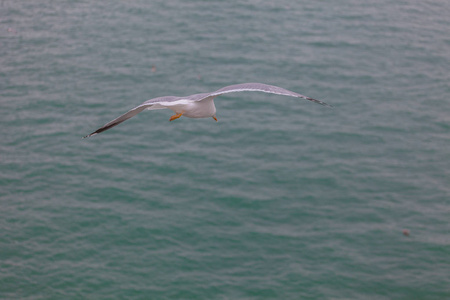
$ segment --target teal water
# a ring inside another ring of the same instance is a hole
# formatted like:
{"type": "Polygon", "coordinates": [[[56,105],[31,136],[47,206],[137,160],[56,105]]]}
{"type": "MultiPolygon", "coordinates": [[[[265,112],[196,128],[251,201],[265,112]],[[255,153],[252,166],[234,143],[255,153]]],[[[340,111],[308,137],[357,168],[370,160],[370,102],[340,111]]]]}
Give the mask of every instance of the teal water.
{"type": "Polygon", "coordinates": [[[0,299],[450,299],[450,86],[450,3],[445,1],[286,1],[96,1],[1,1],[0,5],[0,299]],[[259,93],[229,94],[216,99],[218,124],[211,119],[186,119],[167,122],[172,112],[162,110],[143,113],[110,130],[86,140],[80,138],[147,99],[167,95],[179,96],[211,91],[240,82],[261,82],[280,86],[333,104],[333,110],[299,99],[259,93]]]}

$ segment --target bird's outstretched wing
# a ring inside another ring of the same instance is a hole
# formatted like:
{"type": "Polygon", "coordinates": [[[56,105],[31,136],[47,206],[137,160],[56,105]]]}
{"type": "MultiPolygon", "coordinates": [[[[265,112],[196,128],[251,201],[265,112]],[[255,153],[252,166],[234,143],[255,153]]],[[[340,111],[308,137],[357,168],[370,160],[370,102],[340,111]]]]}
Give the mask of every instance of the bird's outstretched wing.
{"type": "Polygon", "coordinates": [[[133,117],[139,113],[146,109],[154,110],[155,109],[162,109],[167,107],[160,105],[166,102],[172,102],[180,99],[180,97],[170,96],[165,97],[160,97],[148,100],[124,114],[109,122],[95,131],[90,134],[83,137],[86,138],[97,134],[107,130],[133,117]]]}
{"type": "Polygon", "coordinates": [[[95,135],[111,128],[115,126],[136,115],[142,111],[146,109],[146,107],[144,106],[139,106],[132,109],[126,113],[111,121],[106,124],[95,131],[83,137],[84,138],[86,138],[95,135]]]}
{"type": "Polygon", "coordinates": [[[215,97],[223,94],[236,92],[255,91],[295,97],[301,98],[326,106],[331,106],[325,102],[302,95],[285,89],[277,86],[270,85],[259,83],[243,83],[241,84],[231,85],[222,88],[214,92],[210,93],[199,94],[186,97],[188,99],[196,101],[200,101],[208,97],[215,97]]]}

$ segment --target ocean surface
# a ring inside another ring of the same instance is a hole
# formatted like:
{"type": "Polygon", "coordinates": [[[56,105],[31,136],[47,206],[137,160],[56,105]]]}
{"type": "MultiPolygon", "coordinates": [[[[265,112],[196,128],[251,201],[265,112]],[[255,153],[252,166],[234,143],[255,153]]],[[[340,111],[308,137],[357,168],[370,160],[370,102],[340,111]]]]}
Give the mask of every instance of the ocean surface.
{"type": "Polygon", "coordinates": [[[3,0],[0,9],[0,299],[450,299],[450,2],[425,0],[397,1],[286,1],[206,1],[202,0],[106,1],[3,0]],[[211,119],[179,119],[170,123],[171,110],[146,111],[116,127],[86,140],[81,138],[147,99],[168,95],[180,96],[212,91],[241,82],[259,82],[280,86],[334,105],[331,109],[305,100],[255,92],[227,94],[216,98],[218,123],[211,119]]]}

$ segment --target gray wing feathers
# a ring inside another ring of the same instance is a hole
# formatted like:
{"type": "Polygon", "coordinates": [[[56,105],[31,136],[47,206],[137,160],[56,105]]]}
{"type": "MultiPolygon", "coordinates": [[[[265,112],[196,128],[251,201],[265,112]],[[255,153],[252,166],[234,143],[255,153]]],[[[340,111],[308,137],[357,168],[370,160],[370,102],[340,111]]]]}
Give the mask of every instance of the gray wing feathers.
{"type": "Polygon", "coordinates": [[[163,102],[169,102],[178,100],[181,97],[169,96],[163,96],[165,97],[160,97],[148,100],[124,114],[106,124],[100,128],[88,135],[82,138],[86,138],[102,132],[116,126],[141,112],[146,109],[160,109],[163,107],[157,107],[157,104],[163,102]]]}
{"type": "Polygon", "coordinates": [[[146,109],[148,106],[143,104],[139,106],[132,109],[126,113],[111,121],[106,124],[100,128],[88,135],[83,138],[85,138],[100,133],[113,127],[116,126],[121,123],[136,115],[146,109]]]}
{"type": "Polygon", "coordinates": [[[257,91],[287,96],[297,97],[305,99],[325,106],[332,106],[322,101],[305,96],[285,89],[277,86],[263,84],[261,83],[244,83],[242,84],[231,85],[220,89],[214,92],[206,94],[203,98],[196,100],[199,101],[211,96],[213,97],[228,93],[236,92],[253,91],[257,91]]]}

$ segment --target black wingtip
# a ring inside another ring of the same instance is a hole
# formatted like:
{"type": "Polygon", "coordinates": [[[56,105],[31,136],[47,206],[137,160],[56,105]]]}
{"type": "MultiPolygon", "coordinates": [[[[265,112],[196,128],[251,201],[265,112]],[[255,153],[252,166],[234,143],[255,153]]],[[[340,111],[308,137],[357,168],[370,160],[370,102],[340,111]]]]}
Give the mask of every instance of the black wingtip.
{"type": "Polygon", "coordinates": [[[323,101],[308,97],[306,97],[307,100],[320,104],[320,105],[329,107],[333,108],[333,106],[324,102],[323,101]]]}
{"type": "Polygon", "coordinates": [[[117,122],[107,125],[106,125],[100,128],[94,132],[88,135],[82,138],[92,137],[91,136],[98,134],[111,128],[123,122],[124,121],[119,121],[121,122],[117,122]]]}
{"type": "Polygon", "coordinates": [[[81,138],[84,139],[90,137],[96,134],[97,133],[93,133],[89,134],[81,138]]]}

